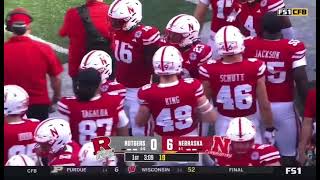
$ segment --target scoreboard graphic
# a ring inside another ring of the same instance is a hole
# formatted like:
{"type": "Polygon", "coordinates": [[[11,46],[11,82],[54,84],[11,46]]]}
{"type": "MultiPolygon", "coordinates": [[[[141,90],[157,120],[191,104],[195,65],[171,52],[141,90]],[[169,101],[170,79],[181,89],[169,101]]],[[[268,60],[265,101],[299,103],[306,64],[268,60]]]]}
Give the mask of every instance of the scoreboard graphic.
{"type": "Polygon", "coordinates": [[[144,162],[171,161],[194,162],[199,162],[199,154],[204,153],[209,154],[213,154],[223,156],[229,156],[229,148],[231,141],[228,139],[218,136],[214,136],[212,137],[98,137],[92,140],[97,158],[104,158],[111,154],[118,154],[125,153],[125,162],[144,162]]]}

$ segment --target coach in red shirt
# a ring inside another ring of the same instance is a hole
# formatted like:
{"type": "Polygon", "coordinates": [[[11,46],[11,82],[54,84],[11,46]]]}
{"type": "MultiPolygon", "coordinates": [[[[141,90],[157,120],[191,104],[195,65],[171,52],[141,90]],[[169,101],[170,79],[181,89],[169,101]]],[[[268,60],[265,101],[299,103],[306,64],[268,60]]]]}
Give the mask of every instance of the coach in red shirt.
{"type": "Polygon", "coordinates": [[[29,107],[27,114],[28,118],[35,118],[41,120],[48,118],[49,108],[52,103],[56,103],[61,96],[61,82],[60,75],[63,70],[61,63],[51,47],[43,43],[33,40],[28,37],[31,31],[30,25],[32,21],[32,18],[26,10],[22,8],[17,8],[8,14],[6,21],[7,30],[13,33],[12,37],[4,43],[4,85],[14,84],[20,86],[26,90],[30,96],[29,107]],[[48,93],[46,76],[49,75],[53,92],[53,98],[50,100],[48,93]]]}
{"type": "MultiPolygon", "coordinates": [[[[86,53],[86,30],[77,10],[77,6],[72,8],[68,9],[64,18],[64,22],[59,32],[59,36],[63,37],[67,36],[70,40],[69,49],[69,74],[73,79],[77,75],[79,66],[83,57],[86,53]]],[[[107,13],[110,6],[106,4],[101,0],[86,0],[86,6],[88,9],[89,15],[91,19],[92,23],[97,30],[105,38],[109,40],[111,36],[110,34],[111,29],[111,25],[107,17],[107,13]]]]}

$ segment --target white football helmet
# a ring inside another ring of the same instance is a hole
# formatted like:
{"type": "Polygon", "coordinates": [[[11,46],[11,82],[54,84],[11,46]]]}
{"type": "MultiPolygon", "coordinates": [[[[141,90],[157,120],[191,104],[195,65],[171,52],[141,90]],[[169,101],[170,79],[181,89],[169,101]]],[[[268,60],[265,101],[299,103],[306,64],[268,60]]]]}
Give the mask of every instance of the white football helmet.
{"type": "Polygon", "coordinates": [[[185,14],[181,14],[172,18],[168,23],[166,27],[166,40],[168,43],[172,43],[173,45],[177,44],[181,47],[184,47],[193,43],[194,41],[199,40],[200,24],[197,19],[193,16],[185,14]]]}
{"type": "Polygon", "coordinates": [[[66,146],[71,140],[72,136],[69,123],[65,120],[58,118],[50,118],[43,121],[39,124],[35,130],[34,135],[34,140],[37,142],[36,147],[37,149],[40,148],[40,152],[36,151],[37,154],[48,154],[46,153],[52,154],[57,152],[66,146]],[[41,146],[46,146],[46,152],[42,152],[43,150],[41,146]]]}
{"type": "Polygon", "coordinates": [[[232,119],[229,124],[229,126],[226,133],[226,136],[233,141],[237,142],[241,142],[248,141],[254,139],[256,134],[256,130],[253,123],[248,119],[244,117],[239,117],[232,119]]]}
{"type": "Polygon", "coordinates": [[[244,43],[244,36],[243,36],[238,28],[230,25],[229,26],[225,26],[219,29],[215,36],[215,40],[216,46],[218,49],[218,53],[220,56],[224,56],[224,55],[228,56],[229,55],[233,55],[238,54],[243,52],[245,48],[244,43]]]}
{"type": "Polygon", "coordinates": [[[23,154],[18,154],[20,155],[15,155],[13,156],[6,162],[5,166],[36,166],[36,164],[34,160],[28,156],[23,154]]]}
{"type": "Polygon", "coordinates": [[[79,159],[81,163],[79,164],[82,166],[116,166],[117,164],[116,156],[114,156],[110,158],[102,160],[97,160],[96,155],[94,155],[94,147],[92,142],[86,142],[81,148],[79,152],[79,159]]]}
{"type": "Polygon", "coordinates": [[[182,71],[182,66],[183,58],[181,54],[178,49],[172,46],[163,46],[156,51],[153,57],[153,65],[155,74],[160,75],[169,75],[180,74],[182,71]]]}
{"type": "Polygon", "coordinates": [[[101,75],[101,80],[104,84],[112,73],[112,59],[110,55],[104,51],[100,50],[93,50],[89,52],[83,57],[79,68],[82,69],[93,68],[99,71],[101,75]]]}
{"type": "Polygon", "coordinates": [[[4,88],[4,115],[8,116],[9,115],[23,115],[28,110],[29,100],[29,96],[27,92],[21,87],[16,85],[5,85],[4,88]]]}
{"type": "Polygon", "coordinates": [[[142,18],[142,4],[137,0],[117,0],[113,1],[109,8],[108,12],[108,16],[111,18],[111,22],[114,29],[118,30],[123,29],[121,30],[127,31],[141,22],[142,18]]]}

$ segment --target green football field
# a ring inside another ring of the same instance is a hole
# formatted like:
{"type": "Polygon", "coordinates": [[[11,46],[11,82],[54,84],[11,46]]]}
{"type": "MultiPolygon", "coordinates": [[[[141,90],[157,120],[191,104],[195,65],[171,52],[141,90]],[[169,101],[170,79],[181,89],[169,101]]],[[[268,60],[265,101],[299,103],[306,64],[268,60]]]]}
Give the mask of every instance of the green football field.
{"type": "MultiPolygon", "coordinates": [[[[63,18],[65,13],[68,8],[81,5],[86,1],[84,0],[4,0],[4,13],[5,15],[11,10],[17,7],[23,7],[29,10],[34,19],[32,26],[32,35],[34,35],[49,42],[56,44],[65,48],[69,47],[67,38],[60,38],[58,35],[58,31],[63,22],[63,18]]],[[[143,23],[154,26],[158,27],[161,32],[169,20],[174,16],[181,13],[192,14],[195,7],[195,5],[189,2],[182,0],[141,0],[143,7],[143,23]]],[[[59,56],[64,64],[67,60],[67,56],[63,54],[58,53],[59,56]]],[[[111,0],[103,0],[109,4],[113,1],[111,0]]],[[[9,35],[5,32],[5,39],[7,39],[9,35]]]]}

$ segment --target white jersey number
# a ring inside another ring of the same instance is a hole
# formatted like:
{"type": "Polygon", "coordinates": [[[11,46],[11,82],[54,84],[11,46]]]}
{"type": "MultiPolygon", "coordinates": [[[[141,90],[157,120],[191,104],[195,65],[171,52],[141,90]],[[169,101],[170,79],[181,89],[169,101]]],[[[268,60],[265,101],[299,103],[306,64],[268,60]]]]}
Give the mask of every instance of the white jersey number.
{"type": "Polygon", "coordinates": [[[175,130],[175,128],[179,130],[185,129],[191,127],[192,123],[193,123],[192,116],[192,107],[188,105],[184,105],[186,106],[181,106],[177,108],[173,111],[173,116],[172,118],[171,110],[170,108],[166,108],[162,109],[156,119],[156,125],[163,127],[163,132],[171,132],[175,130]]]}
{"type": "Polygon", "coordinates": [[[84,120],[79,123],[79,143],[82,145],[90,141],[91,139],[96,137],[97,135],[96,130],[97,132],[97,128],[106,126],[105,127],[105,132],[104,136],[110,136],[112,131],[113,121],[113,119],[111,118],[108,118],[104,119],[97,119],[96,121],[92,120],[84,120]],[[89,139],[87,138],[89,135],[89,139]]]}
{"type": "Polygon", "coordinates": [[[244,26],[249,32],[250,30],[250,36],[254,36],[253,37],[257,36],[256,32],[253,25],[254,20],[253,22],[253,16],[249,15],[247,18],[245,23],[244,26]]]}
{"type": "Polygon", "coordinates": [[[218,0],[217,3],[217,17],[220,19],[225,19],[224,12],[224,7],[232,7],[232,5],[234,0],[218,0]]]}
{"type": "Polygon", "coordinates": [[[284,66],[284,62],[267,62],[267,68],[269,73],[273,75],[268,75],[267,78],[269,82],[277,84],[282,83],[285,81],[286,77],[286,72],[284,71],[276,71],[275,68],[283,68],[284,66]]]}
{"type": "Polygon", "coordinates": [[[121,61],[128,64],[132,63],[132,53],[133,45],[132,47],[129,43],[123,42],[118,41],[120,40],[115,40],[115,56],[118,61],[121,61]]]}
{"type": "Polygon", "coordinates": [[[231,87],[228,85],[223,85],[218,92],[216,102],[219,103],[223,104],[223,109],[228,110],[233,110],[236,108],[242,110],[251,108],[252,104],[252,96],[250,92],[252,91],[252,86],[248,84],[242,84],[244,85],[239,85],[234,88],[234,98],[232,98],[231,87]]]}
{"type": "Polygon", "coordinates": [[[35,146],[35,143],[31,143],[33,144],[21,145],[15,145],[11,147],[8,151],[8,157],[9,155],[8,159],[13,156],[15,155],[22,154],[30,156],[30,157],[35,156],[35,153],[33,153],[33,150],[35,146]]]}

